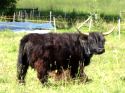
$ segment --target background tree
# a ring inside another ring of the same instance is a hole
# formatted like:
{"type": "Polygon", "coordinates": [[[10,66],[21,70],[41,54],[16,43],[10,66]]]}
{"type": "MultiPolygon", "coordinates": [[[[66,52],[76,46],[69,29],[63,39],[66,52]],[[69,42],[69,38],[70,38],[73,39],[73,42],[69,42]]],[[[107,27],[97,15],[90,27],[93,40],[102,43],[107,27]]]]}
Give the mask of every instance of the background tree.
{"type": "Polygon", "coordinates": [[[16,8],[16,4],[17,0],[0,0],[0,13],[4,14],[5,15],[12,15],[16,8]]]}

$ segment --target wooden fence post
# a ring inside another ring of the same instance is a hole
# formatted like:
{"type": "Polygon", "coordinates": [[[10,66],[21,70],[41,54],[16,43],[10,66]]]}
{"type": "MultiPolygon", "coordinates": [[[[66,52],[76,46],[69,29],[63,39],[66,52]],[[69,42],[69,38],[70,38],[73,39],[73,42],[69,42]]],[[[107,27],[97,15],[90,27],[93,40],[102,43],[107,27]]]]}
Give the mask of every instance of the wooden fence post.
{"type": "Polygon", "coordinates": [[[121,30],[120,25],[120,17],[119,15],[118,22],[118,36],[120,40],[120,28],[121,30]]]}
{"type": "Polygon", "coordinates": [[[13,17],[13,22],[15,22],[15,11],[13,17]]]}
{"type": "Polygon", "coordinates": [[[18,15],[18,19],[16,20],[20,21],[20,15],[21,15],[19,10],[18,15]]]}
{"type": "Polygon", "coordinates": [[[20,13],[20,20],[22,23],[23,17],[22,19],[23,15],[22,10],[20,13]]]}
{"type": "Polygon", "coordinates": [[[26,10],[24,11],[25,15],[24,13],[25,19],[24,18],[25,22],[28,18],[28,14],[26,10]]]}
{"type": "Polygon", "coordinates": [[[30,19],[32,19],[32,10],[30,10],[30,19]]]}
{"type": "Polygon", "coordinates": [[[39,10],[38,19],[38,23],[40,23],[40,19],[41,15],[39,10]]]}
{"type": "Polygon", "coordinates": [[[51,24],[52,13],[50,10],[50,22],[51,24]]]}
{"type": "Polygon", "coordinates": [[[53,17],[54,24],[53,22],[54,26],[54,32],[56,32],[56,28],[55,17],[53,17]]]}

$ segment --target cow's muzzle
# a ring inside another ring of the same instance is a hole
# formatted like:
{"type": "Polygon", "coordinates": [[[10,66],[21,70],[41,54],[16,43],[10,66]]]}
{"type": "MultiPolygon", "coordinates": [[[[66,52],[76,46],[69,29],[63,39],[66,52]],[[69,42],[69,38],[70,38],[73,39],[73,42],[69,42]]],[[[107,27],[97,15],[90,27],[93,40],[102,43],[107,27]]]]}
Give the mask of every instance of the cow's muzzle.
{"type": "Polygon", "coordinates": [[[103,48],[98,48],[97,53],[97,54],[101,54],[105,52],[105,49],[103,48]]]}

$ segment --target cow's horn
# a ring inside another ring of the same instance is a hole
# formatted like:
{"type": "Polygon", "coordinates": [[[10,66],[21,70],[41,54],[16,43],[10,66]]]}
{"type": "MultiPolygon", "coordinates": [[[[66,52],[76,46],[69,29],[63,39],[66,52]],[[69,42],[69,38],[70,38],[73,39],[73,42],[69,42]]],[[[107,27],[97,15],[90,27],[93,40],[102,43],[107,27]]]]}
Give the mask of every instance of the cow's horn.
{"type": "Polygon", "coordinates": [[[88,36],[90,34],[86,32],[87,33],[81,33],[88,36]]]}
{"type": "Polygon", "coordinates": [[[82,34],[80,30],[76,27],[75,27],[78,32],[78,33],[82,34]]]}
{"type": "Polygon", "coordinates": [[[113,27],[110,31],[106,32],[103,33],[104,36],[108,35],[113,32],[113,31],[115,27],[113,27]]]}
{"type": "Polygon", "coordinates": [[[83,35],[83,34],[88,36],[90,34],[88,33],[83,33],[76,27],[75,27],[78,32],[83,35]]]}

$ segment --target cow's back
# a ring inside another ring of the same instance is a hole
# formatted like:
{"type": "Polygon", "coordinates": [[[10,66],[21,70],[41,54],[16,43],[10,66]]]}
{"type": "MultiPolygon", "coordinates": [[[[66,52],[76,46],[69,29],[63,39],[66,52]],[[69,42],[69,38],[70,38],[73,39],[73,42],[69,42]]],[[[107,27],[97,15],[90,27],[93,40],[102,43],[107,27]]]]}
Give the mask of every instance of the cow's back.
{"type": "Polygon", "coordinates": [[[68,61],[66,60],[69,60],[71,56],[79,59],[80,55],[79,55],[81,51],[80,51],[79,47],[79,43],[77,39],[78,39],[78,34],[62,33],[64,34],[54,33],[49,33],[45,34],[29,34],[23,37],[21,41],[22,42],[24,43],[25,41],[25,46],[26,50],[24,51],[27,51],[28,58],[30,62],[29,63],[33,65],[35,60],[36,61],[39,58],[44,58],[48,59],[51,64],[54,65],[56,61],[57,62],[56,66],[64,65],[68,65],[68,61]]]}

